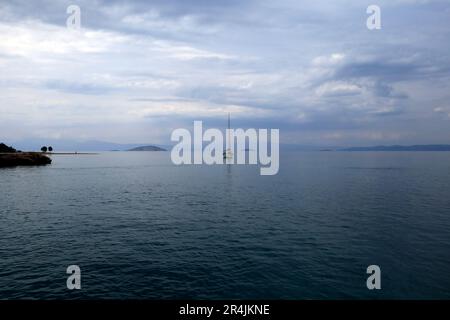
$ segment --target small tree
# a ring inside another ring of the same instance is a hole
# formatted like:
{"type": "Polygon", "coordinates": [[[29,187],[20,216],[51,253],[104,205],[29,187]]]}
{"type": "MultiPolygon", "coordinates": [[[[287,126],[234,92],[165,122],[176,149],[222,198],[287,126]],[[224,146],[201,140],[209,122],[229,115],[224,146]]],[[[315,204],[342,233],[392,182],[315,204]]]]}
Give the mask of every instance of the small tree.
{"type": "Polygon", "coordinates": [[[52,146],[49,146],[48,149],[49,152],[52,152],[53,150],[52,146]]]}
{"type": "Polygon", "coordinates": [[[41,149],[42,152],[47,152],[47,147],[45,146],[44,145],[41,149]]]}

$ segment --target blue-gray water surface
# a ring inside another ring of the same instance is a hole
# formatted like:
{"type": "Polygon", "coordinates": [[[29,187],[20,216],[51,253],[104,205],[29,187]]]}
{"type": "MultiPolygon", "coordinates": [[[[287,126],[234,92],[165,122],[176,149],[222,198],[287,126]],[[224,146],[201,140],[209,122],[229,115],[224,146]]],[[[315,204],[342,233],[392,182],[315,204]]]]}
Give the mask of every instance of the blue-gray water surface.
{"type": "Polygon", "coordinates": [[[170,152],[106,152],[95,155],[53,155],[53,164],[45,167],[23,167],[0,169],[0,299],[110,298],[169,299],[329,299],[375,298],[412,299],[450,298],[450,152],[287,152],[280,155],[280,172],[274,176],[261,176],[256,165],[175,166],[170,162],[170,152]],[[381,290],[367,290],[367,266],[374,264],[381,267],[381,290]],[[68,290],[66,269],[70,264],[81,267],[81,290],[68,290]]]}

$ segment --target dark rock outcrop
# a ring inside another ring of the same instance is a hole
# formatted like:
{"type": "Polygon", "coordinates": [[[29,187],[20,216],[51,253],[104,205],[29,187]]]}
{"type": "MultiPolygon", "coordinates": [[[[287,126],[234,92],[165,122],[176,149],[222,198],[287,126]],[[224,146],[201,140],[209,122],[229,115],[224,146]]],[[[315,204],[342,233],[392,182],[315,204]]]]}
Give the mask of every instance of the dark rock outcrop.
{"type": "Polygon", "coordinates": [[[0,143],[0,153],[15,153],[16,151],[17,150],[13,148],[8,146],[3,143],[0,143]]]}
{"type": "Polygon", "coordinates": [[[0,167],[28,166],[32,166],[45,165],[49,164],[53,161],[49,157],[45,155],[40,153],[30,152],[25,152],[21,153],[0,153],[0,167]]]}

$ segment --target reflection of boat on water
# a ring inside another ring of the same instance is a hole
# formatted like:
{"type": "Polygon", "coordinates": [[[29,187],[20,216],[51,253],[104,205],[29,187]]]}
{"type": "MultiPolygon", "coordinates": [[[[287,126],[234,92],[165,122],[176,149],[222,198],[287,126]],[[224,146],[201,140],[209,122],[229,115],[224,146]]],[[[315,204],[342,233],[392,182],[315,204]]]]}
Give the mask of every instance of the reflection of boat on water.
{"type": "Polygon", "coordinates": [[[229,144],[231,141],[230,123],[230,113],[228,113],[228,138],[226,141],[226,149],[227,150],[223,151],[223,159],[232,159],[233,157],[233,153],[229,145],[229,144]]]}
{"type": "Polygon", "coordinates": [[[223,158],[226,159],[231,159],[233,158],[233,154],[231,150],[232,149],[227,149],[227,150],[223,152],[223,158]]]}
{"type": "Polygon", "coordinates": [[[223,158],[226,159],[231,159],[233,158],[233,154],[231,150],[232,149],[227,149],[227,150],[223,152],[223,158]]]}

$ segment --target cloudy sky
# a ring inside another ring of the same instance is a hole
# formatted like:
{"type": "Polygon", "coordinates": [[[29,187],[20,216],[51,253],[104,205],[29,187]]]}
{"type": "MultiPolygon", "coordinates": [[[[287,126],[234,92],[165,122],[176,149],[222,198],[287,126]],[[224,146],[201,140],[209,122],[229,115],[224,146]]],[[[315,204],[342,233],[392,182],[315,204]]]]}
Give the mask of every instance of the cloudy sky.
{"type": "Polygon", "coordinates": [[[180,127],[192,128],[192,120],[203,120],[206,127],[226,127],[226,113],[231,112],[234,127],[279,128],[283,143],[343,146],[389,144],[450,143],[450,1],[402,0],[346,0],[336,1],[314,0],[244,0],[54,1],[2,1],[0,5],[0,140],[11,142],[31,138],[102,140],[121,143],[168,143],[173,129],[180,127]],[[75,4],[81,8],[81,29],[77,31],[66,28],[67,6],[75,4]],[[381,30],[367,30],[367,6],[375,4],[381,7],[381,30]]]}

